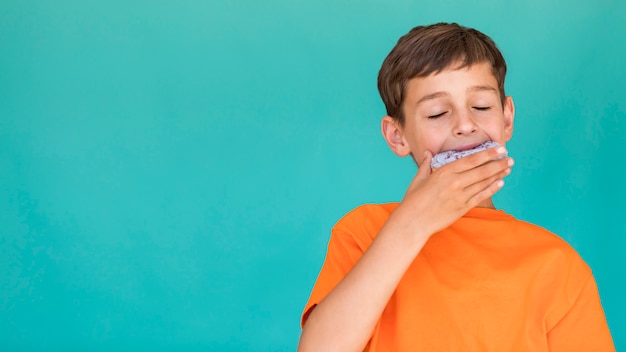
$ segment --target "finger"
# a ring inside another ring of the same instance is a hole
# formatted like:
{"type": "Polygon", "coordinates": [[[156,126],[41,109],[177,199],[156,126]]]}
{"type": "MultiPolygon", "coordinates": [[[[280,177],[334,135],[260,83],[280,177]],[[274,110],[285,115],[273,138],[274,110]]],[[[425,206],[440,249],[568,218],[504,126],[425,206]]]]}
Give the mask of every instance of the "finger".
{"type": "Polygon", "coordinates": [[[455,177],[451,184],[450,189],[455,189],[463,194],[461,198],[465,200],[464,204],[469,204],[470,200],[477,194],[481,192],[495,182],[502,179],[511,173],[511,167],[513,163],[513,159],[507,158],[511,160],[503,160],[493,161],[487,164],[462,174],[455,177]]]}
{"type": "Polygon", "coordinates": [[[497,179],[505,177],[509,173],[513,163],[513,159],[507,157],[506,159],[493,161],[462,173],[451,175],[452,179],[449,181],[448,188],[465,194],[465,199],[468,199],[486,187],[497,179]]]}
{"type": "Polygon", "coordinates": [[[431,160],[433,156],[431,152],[429,151],[425,151],[424,156],[419,166],[418,171],[416,178],[418,178],[422,179],[426,177],[431,174],[432,171],[431,166],[431,160]]]}
{"type": "Polygon", "coordinates": [[[473,169],[466,171],[459,176],[463,181],[465,183],[465,187],[468,187],[476,183],[482,182],[489,179],[511,167],[514,165],[514,160],[511,158],[505,158],[500,160],[493,160],[488,162],[473,169]]]}
{"type": "Polygon", "coordinates": [[[503,179],[511,173],[511,168],[509,167],[491,176],[473,184],[465,188],[464,192],[467,194],[468,199],[469,199],[480,192],[485,189],[490,185],[499,180],[503,179]]]}
{"type": "Polygon", "coordinates": [[[468,200],[467,204],[471,209],[479,204],[484,200],[489,198],[496,194],[504,186],[504,182],[501,178],[489,184],[489,185],[481,191],[477,193],[468,200]]]}
{"type": "Polygon", "coordinates": [[[458,173],[467,171],[475,168],[491,161],[501,158],[507,154],[506,150],[503,146],[493,147],[477,153],[469,155],[449,164],[454,165],[453,170],[458,173]]]}

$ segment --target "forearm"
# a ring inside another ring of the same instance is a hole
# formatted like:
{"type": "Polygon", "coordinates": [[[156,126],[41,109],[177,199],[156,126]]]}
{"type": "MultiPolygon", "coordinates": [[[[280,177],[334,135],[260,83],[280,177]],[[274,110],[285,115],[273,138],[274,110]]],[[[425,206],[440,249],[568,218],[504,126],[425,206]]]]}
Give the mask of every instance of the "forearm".
{"type": "Polygon", "coordinates": [[[361,351],[367,343],[386,305],[406,271],[432,234],[447,227],[473,207],[488,199],[503,186],[502,178],[509,174],[513,159],[494,160],[507,152],[502,148],[491,148],[448,164],[432,174],[429,166],[431,154],[427,153],[402,202],[389,218],[370,246],[351,270],[343,279],[311,312],[304,326],[298,351],[361,351]]]}
{"type": "Polygon", "coordinates": [[[362,351],[367,343],[378,320],[399,282],[414,259],[426,242],[431,233],[408,232],[401,226],[398,218],[402,214],[394,213],[355,266],[346,276],[312,311],[305,324],[298,351],[362,351]]]}

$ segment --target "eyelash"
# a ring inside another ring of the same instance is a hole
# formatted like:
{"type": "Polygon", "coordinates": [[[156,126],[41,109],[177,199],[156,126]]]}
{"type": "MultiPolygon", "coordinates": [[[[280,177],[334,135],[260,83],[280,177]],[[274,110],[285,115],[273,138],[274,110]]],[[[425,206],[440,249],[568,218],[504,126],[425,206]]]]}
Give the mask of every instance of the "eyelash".
{"type": "MultiPolygon", "coordinates": [[[[430,119],[435,119],[440,117],[446,114],[447,112],[448,111],[433,115],[427,117],[430,119]]],[[[486,107],[477,106],[479,107],[472,107],[475,109],[479,111],[487,111],[491,109],[492,108],[488,106],[486,107]]]]}
{"type": "Polygon", "coordinates": [[[429,119],[435,119],[442,116],[448,112],[442,112],[442,113],[435,115],[428,116],[429,119]]]}

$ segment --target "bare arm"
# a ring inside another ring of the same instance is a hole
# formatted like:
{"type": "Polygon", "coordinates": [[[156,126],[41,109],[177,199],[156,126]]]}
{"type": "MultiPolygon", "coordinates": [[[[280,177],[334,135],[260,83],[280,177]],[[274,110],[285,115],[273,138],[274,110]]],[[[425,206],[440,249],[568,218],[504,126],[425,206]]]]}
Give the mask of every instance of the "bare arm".
{"type": "Polygon", "coordinates": [[[496,193],[503,185],[501,179],[509,173],[512,160],[508,158],[491,161],[504,153],[494,148],[460,159],[432,173],[429,166],[431,155],[426,155],[402,202],[390,217],[363,256],[346,276],[312,311],[304,326],[298,350],[303,352],[310,351],[362,351],[370,338],[374,328],[387,303],[407,269],[432,234],[448,226],[472,208],[496,193]]]}

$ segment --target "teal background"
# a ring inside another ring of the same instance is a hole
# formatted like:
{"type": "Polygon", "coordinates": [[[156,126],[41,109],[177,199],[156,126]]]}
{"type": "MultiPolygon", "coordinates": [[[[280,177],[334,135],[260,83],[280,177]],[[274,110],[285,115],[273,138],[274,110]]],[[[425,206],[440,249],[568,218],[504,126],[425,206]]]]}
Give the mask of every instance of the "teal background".
{"type": "Polygon", "coordinates": [[[508,61],[507,93],[514,97],[517,110],[514,138],[507,147],[517,164],[495,203],[514,215],[553,230],[573,245],[594,270],[617,349],[626,349],[625,161],[626,129],[626,5],[619,1],[484,1],[473,4],[461,1],[191,1],[75,1],[25,0],[0,3],[0,349],[42,351],[68,349],[115,350],[294,351],[298,341],[300,315],[322,263],[331,226],[345,213],[361,203],[398,201],[416,171],[410,160],[394,157],[379,134],[379,121],[385,110],[376,90],[376,75],[382,61],[397,39],[415,25],[454,20],[488,33],[498,43],[508,61]]]}

